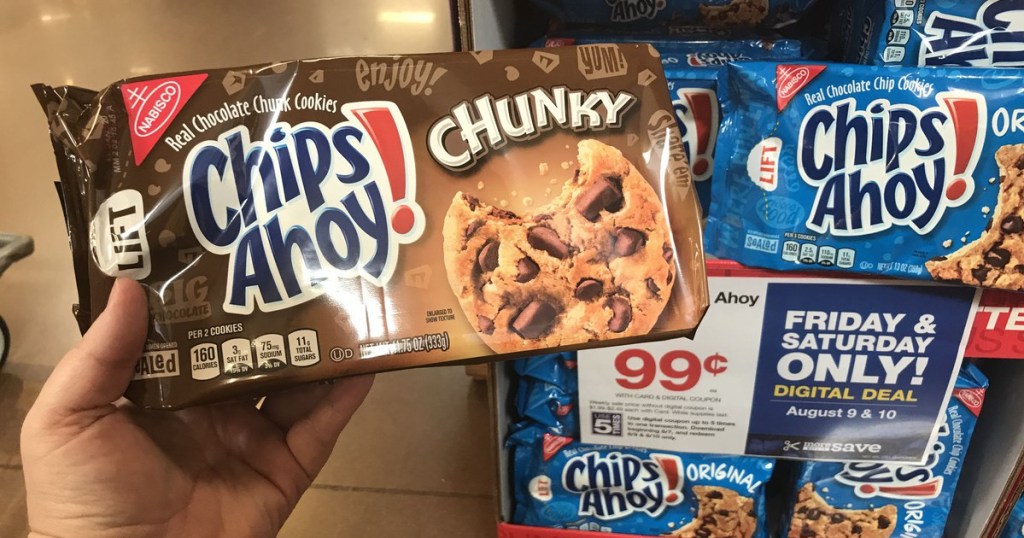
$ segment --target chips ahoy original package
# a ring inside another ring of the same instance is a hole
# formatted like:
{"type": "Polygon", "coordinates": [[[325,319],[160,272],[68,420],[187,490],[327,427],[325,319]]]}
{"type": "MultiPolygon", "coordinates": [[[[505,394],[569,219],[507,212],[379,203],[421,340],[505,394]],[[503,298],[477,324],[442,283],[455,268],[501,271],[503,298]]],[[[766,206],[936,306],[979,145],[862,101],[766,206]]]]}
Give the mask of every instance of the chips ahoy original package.
{"type": "Polygon", "coordinates": [[[546,47],[597,44],[611,42],[640,43],[648,42],[654,45],[660,53],[676,118],[683,140],[683,148],[691,165],[691,169],[703,216],[708,214],[712,191],[711,178],[714,167],[714,156],[721,115],[718,97],[719,79],[723,69],[731,62],[758,60],[796,60],[808,58],[819,51],[813,44],[791,39],[766,40],[754,39],[709,40],[693,36],[680,38],[634,35],[607,35],[588,33],[564,33],[548,37],[537,44],[546,47]]]}
{"type": "Polygon", "coordinates": [[[1020,498],[1016,503],[1002,531],[999,536],[1001,538],[1024,538],[1024,498],[1020,498]]]}
{"type": "Polygon", "coordinates": [[[692,538],[725,537],[748,538],[765,536],[764,486],[772,474],[774,460],[745,457],[685,454],[588,444],[533,428],[512,437],[515,505],[513,523],[524,525],[654,536],[665,535],[692,538]]]}
{"type": "Polygon", "coordinates": [[[756,266],[785,270],[831,269],[1013,290],[1024,290],[1024,104],[1020,97],[1024,71],[1006,69],[924,68],[751,62],[730,65],[723,106],[725,119],[719,136],[714,191],[704,239],[710,254],[756,266]]]}
{"type": "Polygon", "coordinates": [[[794,22],[816,0],[533,0],[546,8],[568,25],[590,25],[613,26],[620,28],[648,28],[673,26],[742,27],[778,28],[794,22]]]}
{"type": "Polygon", "coordinates": [[[862,2],[874,11],[864,15],[873,28],[867,36],[871,43],[871,55],[866,63],[929,66],[950,65],[984,67],[1024,67],[1024,3],[1019,0],[879,0],[862,2]]]}
{"type": "Polygon", "coordinates": [[[511,522],[521,525],[641,535],[698,538],[766,538],[765,486],[776,464],[771,459],[731,456],[697,455],[579,443],[575,354],[565,353],[515,361],[514,407],[518,418],[510,427],[508,442],[512,456],[512,483],[515,505],[511,522]]]}
{"type": "Polygon", "coordinates": [[[799,464],[796,479],[795,501],[790,514],[788,538],[941,538],[968,447],[989,381],[972,363],[965,363],[959,375],[942,424],[924,465],[917,466],[886,463],[830,463],[810,462],[799,464]]]}

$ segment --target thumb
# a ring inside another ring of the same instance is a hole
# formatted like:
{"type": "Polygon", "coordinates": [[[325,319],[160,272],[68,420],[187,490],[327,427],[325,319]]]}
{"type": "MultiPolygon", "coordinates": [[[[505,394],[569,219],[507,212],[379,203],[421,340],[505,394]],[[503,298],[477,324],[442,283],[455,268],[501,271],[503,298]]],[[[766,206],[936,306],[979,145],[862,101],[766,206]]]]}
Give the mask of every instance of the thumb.
{"type": "Polygon", "coordinates": [[[148,311],[145,293],[139,283],[120,277],[114,284],[105,309],[77,345],[64,356],[44,385],[34,406],[40,411],[55,413],[66,416],[103,407],[119,399],[128,387],[147,335],[148,311]]]}

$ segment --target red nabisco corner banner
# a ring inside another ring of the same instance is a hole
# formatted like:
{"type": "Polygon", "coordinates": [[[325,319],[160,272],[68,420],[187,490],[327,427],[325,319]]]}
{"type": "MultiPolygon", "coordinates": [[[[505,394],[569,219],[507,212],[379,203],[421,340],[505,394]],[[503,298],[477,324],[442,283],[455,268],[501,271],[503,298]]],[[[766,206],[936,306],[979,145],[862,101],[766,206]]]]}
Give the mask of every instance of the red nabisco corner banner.
{"type": "Polygon", "coordinates": [[[985,397],[986,390],[981,388],[959,388],[953,390],[953,396],[956,398],[976,416],[979,416],[985,397]]]}
{"type": "Polygon", "coordinates": [[[794,97],[825,70],[825,65],[778,65],[776,82],[778,111],[783,111],[787,107],[794,97]]]}
{"type": "Polygon", "coordinates": [[[139,165],[144,161],[172,121],[178,114],[206,78],[208,74],[196,74],[126,83],[120,87],[129,119],[129,131],[132,143],[135,164],[139,165]]]}

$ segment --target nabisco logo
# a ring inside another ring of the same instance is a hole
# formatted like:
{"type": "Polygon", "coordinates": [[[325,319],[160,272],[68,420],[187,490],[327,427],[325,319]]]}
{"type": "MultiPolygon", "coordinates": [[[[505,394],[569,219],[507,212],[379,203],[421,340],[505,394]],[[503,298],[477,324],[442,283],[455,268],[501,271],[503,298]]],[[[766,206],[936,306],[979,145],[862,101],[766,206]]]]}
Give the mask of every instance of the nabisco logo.
{"type": "Polygon", "coordinates": [[[173,114],[176,110],[181,98],[181,85],[172,79],[161,83],[147,93],[133,95],[133,99],[140,101],[140,103],[131,103],[130,108],[138,108],[139,112],[136,116],[133,126],[133,132],[140,137],[148,137],[161,130],[172,118],[173,114]]]}
{"type": "Polygon", "coordinates": [[[202,73],[168,78],[123,83],[120,88],[131,126],[130,133],[135,164],[140,165],[153,149],[172,121],[181,111],[206,79],[208,74],[202,73]]]}
{"type": "Polygon", "coordinates": [[[779,77],[778,88],[778,93],[779,97],[784,98],[791,99],[793,95],[807,83],[810,76],[810,70],[805,66],[800,66],[790,71],[782,71],[783,75],[779,77]]]}
{"type": "Polygon", "coordinates": [[[822,65],[777,65],[776,80],[777,104],[780,111],[784,110],[793,98],[822,72],[826,67],[822,65]]]}

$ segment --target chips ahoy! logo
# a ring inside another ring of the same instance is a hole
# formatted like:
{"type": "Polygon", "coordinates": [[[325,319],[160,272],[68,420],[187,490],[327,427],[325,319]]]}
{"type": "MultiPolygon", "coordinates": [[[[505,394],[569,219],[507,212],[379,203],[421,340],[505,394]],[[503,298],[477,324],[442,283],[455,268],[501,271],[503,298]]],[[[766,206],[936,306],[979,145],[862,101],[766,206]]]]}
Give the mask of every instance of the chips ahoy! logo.
{"type": "Polygon", "coordinates": [[[695,181],[706,181],[711,177],[714,166],[714,153],[720,121],[718,100],[715,92],[709,89],[685,88],[675,91],[676,97],[673,101],[674,110],[680,129],[685,151],[691,165],[691,170],[695,181]]]}
{"type": "Polygon", "coordinates": [[[837,481],[851,487],[859,498],[869,499],[879,497],[902,500],[919,500],[936,499],[942,492],[943,476],[936,476],[935,468],[946,450],[943,440],[950,436],[950,430],[947,423],[943,421],[936,440],[928,454],[925,464],[920,466],[879,463],[847,463],[841,472],[835,477],[837,481]]]}
{"type": "Polygon", "coordinates": [[[666,0],[605,0],[607,4],[611,9],[610,18],[612,22],[630,22],[645,19],[652,20],[666,5],[666,0]]]}
{"type": "MultiPolygon", "coordinates": [[[[957,65],[987,67],[1024,67],[1024,0],[989,0],[977,8],[973,17],[964,17],[937,10],[932,12],[924,27],[924,38],[919,60],[920,65],[957,65]]],[[[966,1],[964,6],[957,6],[952,9],[971,9],[966,1]]]]}
{"type": "Polygon", "coordinates": [[[247,315],[257,307],[265,312],[284,309],[317,298],[338,278],[360,278],[382,288],[392,277],[398,258],[399,246],[417,241],[426,227],[423,211],[415,201],[416,183],[411,141],[404,118],[395,104],[388,102],[362,102],[343,105],[341,112],[347,120],[330,127],[314,122],[272,124],[263,140],[252,140],[248,127],[240,126],[223,133],[216,141],[204,142],[191,150],[184,166],[183,189],[189,221],[201,245],[211,253],[230,256],[224,311],[247,315]]]}
{"type": "Polygon", "coordinates": [[[614,452],[603,455],[597,452],[590,452],[575,457],[568,461],[563,471],[562,482],[565,489],[580,496],[579,516],[590,516],[605,520],[619,519],[641,511],[651,517],[657,517],[668,507],[680,504],[683,500],[683,483],[682,462],[677,456],[653,454],[647,459],[641,459],[635,456],[614,452]]]}
{"type": "MultiPolygon", "coordinates": [[[[922,235],[929,233],[941,222],[947,210],[964,205],[974,194],[973,174],[983,147],[987,124],[986,98],[973,92],[950,91],[937,93],[934,107],[921,109],[909,104],[894,104],[884,99],[875,100],[862,110],[855,99],[849,98],[818,106],[807,113],[800,130],[797,159],[802,180],[818,190],[806,226],[812,231],[840,236],[860,236],[878,233],[894,227],[908,227],[922,235]]],[[[899,88],[922,95],[932,92],[918,81],[904,77],[898,80],[899,88]]]]}

